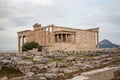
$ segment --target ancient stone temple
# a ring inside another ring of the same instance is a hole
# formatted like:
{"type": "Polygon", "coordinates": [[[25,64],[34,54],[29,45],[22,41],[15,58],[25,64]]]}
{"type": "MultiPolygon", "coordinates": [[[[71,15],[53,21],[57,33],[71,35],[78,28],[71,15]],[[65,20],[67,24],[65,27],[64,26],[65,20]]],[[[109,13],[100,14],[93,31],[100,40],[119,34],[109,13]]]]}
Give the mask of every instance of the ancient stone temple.
{"type": "Polygon", "coordinates": [[[46,51],[52,51],[63,50],[67,51],[78,50],[91,50],[96,49],[98,48],[98,44],[97,46],[99,39],[99,28],[87,29],[86,30],[70,28],[58,26],[52,25],[43,26],[40,24],[37,23],[33,25],[34,30],[27,30],[18,32],[18,52],[21,52],[21,48],[24,44],[25,42],[29,42],[34,41],[38,43],[43,46],[46,51]]]}

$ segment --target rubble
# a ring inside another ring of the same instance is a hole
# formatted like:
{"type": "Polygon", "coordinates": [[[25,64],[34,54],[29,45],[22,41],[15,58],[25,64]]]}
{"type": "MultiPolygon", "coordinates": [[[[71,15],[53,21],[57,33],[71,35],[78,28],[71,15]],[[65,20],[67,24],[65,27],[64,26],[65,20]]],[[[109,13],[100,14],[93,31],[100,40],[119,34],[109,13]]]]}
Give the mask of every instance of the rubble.
{"type": "MultiPolygon", "coordinates": [[[[84,52],[80,51],[58,52],[52,52],[44,54],[43,53],[34,51],[36,52],[27,51],[29,52],[24,52],[21,54],[10,54],[8,53],[4,54],[0,54],[0,71],[2,67],[10,67],[14,69],[20,70],[20,71],[25,75],[17,78],[11,78],[11,80],[28,80],[33,78],[37,78],[35,76],[40,79],[43,80],[48,80],[46,79],[53,80],[64,80],[74,76],[74,78],[76,74],[80,74],[82,72],[96,69],[101,68],[108,66],[115,65],[119,65],[120,59],[120,52],[113,51],[109,52],[111,51],[106,52],[108,51],[88,51],[84,52]],[[114,54],[112,53],[114,52],[114,54]]],[[[117,80],[119,75],[119,70],[118,70],[114,72],[116,79],[117,80]]],[[[76,78],[72,79],[74,80],[76,78]]],[[[87,78],[84,79],[87,80],[87,78]]]]}

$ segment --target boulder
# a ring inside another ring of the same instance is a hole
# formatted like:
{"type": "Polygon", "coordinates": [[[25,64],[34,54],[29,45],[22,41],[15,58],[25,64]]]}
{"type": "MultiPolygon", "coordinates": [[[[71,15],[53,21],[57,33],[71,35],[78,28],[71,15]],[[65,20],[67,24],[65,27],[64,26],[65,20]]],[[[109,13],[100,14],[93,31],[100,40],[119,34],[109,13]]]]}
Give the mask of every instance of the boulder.
{"type": "Polygon", "coordinates": [[[1,60],[1,62],[3,62],[5,64],[10,64],[11,62],[11,60],[3,59],[5,60],[1,60]]]}
{"type": "Polygon", "coordinates": [[[45,65],[43,64],[38,64],[34,66],[37,67],[37,68],[42,70],[42,68],[43,70],[45,65]]]}
{"type": "Polygon", "coordinates": [[[57,64],[57,62],[51,62],[46,65],[50,68],[56,68],[57,64]]]}
{"type": "Polygon", "coordinates": [[[73,71],[74,70],[64,69],[64,73],[67,74],[71,74],[73,71]]]}
{"type": "Polygon", "coordinates": [[[49,61],[51,59],[47,58],[42,58],[40,62],[43,63],[45,63],[49,61]]]}
{"type": "Polygon", "coordinates": [[[58,61],[57,67],[65,67],[65,63],[59,62],[58,61]]]}
{"type": "Polygon", "coordinates": [[[43,56],[36,56],[32,59],[35,61],[41,61],[42,58],[43,60],[43,56]]]}
{"type": "Polygon", "coordinates": [[[58,73],[59,69],[57,68],[51,68],[47,70],[49,71],[47,72],[58,73]]]}
{"type": "Polygon", "coordinates": [[[2,56],[0,56],[0,60],[6,59],[2,56]]]}
{"type": "Polygon", "coordinates": [[[72,80],[91,80],[87,77],[83,76],[77,76],[71,79],[72,80]]]}
{"type": "Polygon", "coordinates": [[[70,56],[66,58],[66,61],[71,61],[75,60],[75,57],[74,56],[70,56]]]}
{"type": "Polygon", "coordinates": [[[8,77],[4,76],[5,77],[0,78],[0,80],[8,80],[8,77]]]}
{"type": "Polygon", "coordinates": [[[44,77],[40,77],[40,80],[48,80],[44,77]]]}
{"type": "Polygon", "coordinates": [[[18,57],[12,57],[11,60],[17,62],[22,60],[22,58],[18,57]]]}
{"type": "Polygon", "coordinates": [[[64,77],[66,75],[63,73],[58,73],[57,76],[60,77],[64,77]]]}
{"type": "Polygon", "coordinates": [[[58,76],[54,73],[45,73],[44,76],[49,79],[53,79],[57,77],[58,76]]]}
{"type": "Polygon", "coordinates": [[[31,77],[35,74],[33,72],[29,72],[27,73],[26,74],[27,77],[31,77]]]}

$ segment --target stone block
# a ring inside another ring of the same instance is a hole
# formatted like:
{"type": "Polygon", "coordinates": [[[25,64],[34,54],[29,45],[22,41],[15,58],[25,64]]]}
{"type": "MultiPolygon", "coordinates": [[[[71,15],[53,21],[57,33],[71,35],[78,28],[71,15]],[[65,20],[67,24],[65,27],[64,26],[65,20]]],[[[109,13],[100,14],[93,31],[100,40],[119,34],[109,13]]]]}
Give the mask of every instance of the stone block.
{"type": "Polygon", "coordinates": [[[45,73],[44,76],[49,79],[53,79],[57,77],[58,76],[54,73],[45,73]]]}
{"type": "Polygon", "coordinates": [[[91,80],[87,77],[83,76],[78,76],[71,79],[72,80],[91,80]]]}
{"type": "Polygon", "coordinates": [[[85,72],[81,74],[82,76],[89,77],[90,80],[110,80],[114,78],[114,74],[113,71],[114,73],[114,68],[110,68],[106,67],[106,68],[94,70],[93,71],[85,72]]]}
{"type": "Polygon", "coordinates": [[[35,74],[33,72],[29,72],[27,73],[26,74],[27,77],[31,77],[35,74]]]}

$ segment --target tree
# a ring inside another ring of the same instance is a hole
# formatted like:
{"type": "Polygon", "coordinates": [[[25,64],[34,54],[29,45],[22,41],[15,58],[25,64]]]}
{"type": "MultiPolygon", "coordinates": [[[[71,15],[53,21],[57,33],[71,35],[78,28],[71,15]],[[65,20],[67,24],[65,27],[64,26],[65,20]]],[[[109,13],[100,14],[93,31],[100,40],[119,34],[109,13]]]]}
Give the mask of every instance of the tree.
{"type": "Polygon", "coordinates": [[[39,50],[37,51],[42,51],[42,46],[41,46],[37,43],[33,41],[31,42],[27,42],[22,46],[22,50],[23,52],[26,51],[34,49],[32,48],[37,48],[39,50]]]}

